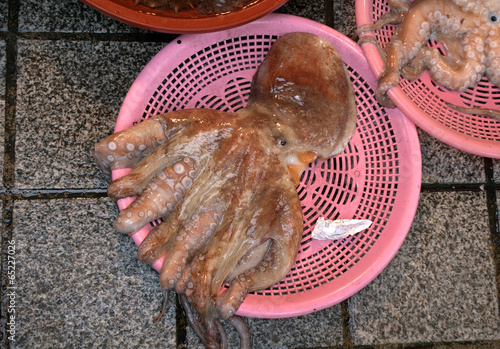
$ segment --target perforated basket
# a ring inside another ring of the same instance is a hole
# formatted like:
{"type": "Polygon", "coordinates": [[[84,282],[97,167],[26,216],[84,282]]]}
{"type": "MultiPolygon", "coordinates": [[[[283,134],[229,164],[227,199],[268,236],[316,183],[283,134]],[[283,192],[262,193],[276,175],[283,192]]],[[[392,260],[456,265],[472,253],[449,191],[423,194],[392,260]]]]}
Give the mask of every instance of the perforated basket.
{"type": "MultiPolygon", "coordinates": [[[[266,290],[248,295],[237,314],[246,316],[272,318],[302,315],[331,306],[354,294],[377,276],[395,255],[403,241],[413,220],[420,192],[421,173],[420,150],[415,126],[397,110],[385,110],[375,100],[373,94],[374,79],[360,48],[349,39],[332,29],[312,21],[288,15],[271,14],[253,23],[224,32],[199,35],[184,35],[168,45],[155,56],[139,75],[126,97],[118,117],[115,131],[120,131],[156,114],[183,108],[211,108],[234,111],[244,106],[250,89],[252,76],[274,41],[283,34],[298,31],[314,33],[328,39],[337,49],[345,61],[355,88],[358,111],[357,131],[344,152],[333,159],[312,164],[305,173],[297,190],[302,203],[304,219],[304,235],[295,265],[286,277],[278,284],[266,290]],[[356,235],[337,241],[320,241],[311,239],[311,230],[320,215],[328,219],[350,218],[372,220],[373,224],[370,228],[356,235]]],[[[147,225],[132,237],[138,245],[152,228],[147,225]]],[[[126,198],[117,202],[121,210],[134,199],[126,198]]],[[[113,178],[119,177],[131,170],[113,171],[113,178]]],[[[158,270],[161,264],[157,263],[153,266],[158,270]]]]}
{"type": "MultiPolygon", "coordinates": [[[[420,128],[437,139],[460,150],[485,157],[500,158],[500,121],[485,116],[469,115],[455,110],[449,107],[446,102],[463,107],[486,108],[500,110],[500,89],[493,85],[484,77],[476,86],[463,92],[450,91],[434,83],[426,71],[420,77],[412,82],[402,78],[399,85],[390,89],[387,94],[397,107],[420,128]]],[[[356,0],[355,6],[357,27],[373,23],[385,13],[391,11],[386,0],[356,0]]],[[[377,78],[383,68],[383,61],[379,51],[373,43],[365,43],[362,47],[370,67],[377,78]]],[[[383,48],[390,40],[394,30],[394,25],[387,25],[371,34],[383,48]]],[[[429,41],[429,45],[442,49],[439,44],[429,41]]]]}

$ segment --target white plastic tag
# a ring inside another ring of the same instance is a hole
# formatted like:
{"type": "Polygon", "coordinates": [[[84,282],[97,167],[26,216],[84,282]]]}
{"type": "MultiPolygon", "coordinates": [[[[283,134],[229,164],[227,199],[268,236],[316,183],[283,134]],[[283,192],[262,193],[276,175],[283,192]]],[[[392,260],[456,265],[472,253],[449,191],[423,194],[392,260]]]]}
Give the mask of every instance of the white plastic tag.
{"type": "Polygon", "coordinates": [[[353,235],[366,229],[370,227],[373,221],[367,220],[341,219],[335,220],[325,220],[324,217],[319,217],[316,224],[313,229],[312,234],[312,238],[319,240],[338,240],[353,235]]]}

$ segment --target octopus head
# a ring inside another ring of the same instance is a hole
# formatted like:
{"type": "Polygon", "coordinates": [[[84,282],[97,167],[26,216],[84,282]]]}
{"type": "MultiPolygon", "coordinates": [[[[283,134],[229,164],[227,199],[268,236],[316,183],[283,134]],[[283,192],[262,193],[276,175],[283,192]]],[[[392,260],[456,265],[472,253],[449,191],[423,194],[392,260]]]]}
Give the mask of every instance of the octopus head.
{"type": "Polygon", "coordinates": [[[306,33],[291,33],[283,36],[283,40],[278,40],[271,48],[269,54],[259,68],[254,77],[252,90],[248,102],[248,111],[263,108],[272,116],[271,137],[279,146],[292,175],[297,185],[301,174],[308,164],[316,159],[323,160],[338,154],[343,150],[354,132],[356,124],[356,115],[355,94],[346,68],[340,55],[330,43],[321,37],[306,33]]]}

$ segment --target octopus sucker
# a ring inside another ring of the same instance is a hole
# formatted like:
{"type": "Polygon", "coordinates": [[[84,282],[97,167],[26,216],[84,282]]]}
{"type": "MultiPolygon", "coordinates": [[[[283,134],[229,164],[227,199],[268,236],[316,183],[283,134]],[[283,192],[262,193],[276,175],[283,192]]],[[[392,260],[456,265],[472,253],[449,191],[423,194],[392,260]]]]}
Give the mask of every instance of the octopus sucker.
{"type": "Polygon", "coordinates": [[[179,162],[170,167],[166,167],[159,172],[157,176],[153,178],[132,205],[121,211],[118,215],[114,225],[115,229],[123,233],[134,233],[147,223],[160,218],[168,214],[182,197],[185,191],[191,187],[194,179],[193,173],[194,167],[194,161],[189,158],[184,158],[183,163],[179,162]]]}
{"type": "Polygon", "coordinates": [[[222,320],[236,328],[242,349],[251,346],[250,334],[243,319],[235,315],[248,293],[268,288],[284,278],[295,262],[303,232],[302,210],[296,188],[303,172],[311,162],[330,158],[342,152],[353,135],[356,125],[356,107],[354,90],[342,58],[331,43],[316,35],[305,33],[291,33],[283,36],[274,43],[254,75],[247,106],[233,113],[203,109],[190,109],[162,114],[133,127],[110,136],[96,145],[96,161],[106,174],[118,168],[132,167],[133,171],[109,184],[108,193],[115,200],[127,196],[138,197],[116,217],[115,228],[131,235],[143,225],[155,220],[156,224],[139,246],[138,259],[151,265],[161,260],[160,284],[165,296],[170,289],[177,293],[190,324],[207,348],[222,348],[228,345],[222,320]]]}
{"type": "Polygon", "coordinates": [[[96,144],[94,154],[98,157],[97,161],[102,171],[109,179],[111,175],[111,168],[123,168],[134,167],[137,163],[146,153],[147,149],[152,149],[156,148],[157,144],[165,139],[165,135],[159,124],[153,118],[139,125],[137,131],[132,134],[125,132],[118,136],[113,137],[108,140],[96,144]],[[130,144],[138,147],[137,152],[129,151],[130,144]]]}
{"type": "Polygon", "coordinates": [[[395,107],[387,95],[387,90],[399,84],[400,75],[409,80],[417,79],[423,71],[427,70],[435,82],[451,90],[462,91],[475,86],[484,75],[496,86],[500,88],[500,70],[499,66],[500,56],[497,46],[500,41],[500,1],[496,0],[415,0],[409,8],[400,4],[371,25],[365,25],[359,28],[360,43],[369,42],[375,43],[373,39],[364,35],[368,32],[378,29],[387,24],[395,24],[396,28],[390,41],[383,50],[384,65],[379,80],[376,96],[380,103],[387,107],[395,107]],[[428,40],[434,40],[442,44],[446,52],[443,56],[436,48],[425,46],[428,40]]]}

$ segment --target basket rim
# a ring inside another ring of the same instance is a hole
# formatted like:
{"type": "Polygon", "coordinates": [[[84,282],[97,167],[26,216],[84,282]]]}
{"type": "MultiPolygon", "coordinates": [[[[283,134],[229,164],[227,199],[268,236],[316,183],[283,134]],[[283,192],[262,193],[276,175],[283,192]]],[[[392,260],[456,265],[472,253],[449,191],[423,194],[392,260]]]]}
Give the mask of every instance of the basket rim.
{"type": "MultiPolygon", "coordinates": [[[[405,161],[403,166],[406,172],[400,176],[404,181],[401,185],[395,206],[400,208],[398,215],[405,216],[406,220],[393,219],[389,228],[396,233],[386,235],[382,238],[385,243],[378,243],[372,251],[383,250],[374,260],[362,260],[349,270],[351,274],[356,272],[356,276],[343,274],[325,286],[298,293],[278,296],[266,296],[249,294],[237,312],[238,315],[262,318],[282,318],[303,315],[332,306],[355,294],[369,283],[383,270],[396,254],[407,235],[416,212],[420,193],[421,179],[421,152],[415,125],[399,111],[395,109],[387,111],[395,128],[399,127],[404,135],[401,140],[411,156],[399,160],[405,161]],[[272,298],[273,302],[263,302],[263,298],[272,298]]],[[[261,35],[263,30],[270,30],[269,27],[277,28],[276,32],[269,31],[268,35],[280,35],[293,31],[310,32],[335,41],[337,49],[350,53],[348,57],[343,57],[345,61],[356,59],[363,63],[363,68],[369,75],[363,77],[372,87],[375,80],[367,64],[362,50],[355,42],[331,28],[312,20],[284,14],[270,14],[244,26],[231,29],[223,33],[191,34],[185,34],[167,45],[149,62],[136,79],[126,96],[115,127],[115,132],[131,126],[130,122],[122,119],[128,112],[125,104],[138,102],[139,94],[144,90],[146,81],[159,70],[156,64],[165,64],[164,54],[174,47],[179,52],[179,41],[187,51],[193,53],[192,43],[219,41],[231,37],[248,35],[258,30],[261,35]]],[[[132,236],[137,245],[142,240],[147,232],[143,229],[132,236]]],[[[120,210],[132,202],[133,198],[127,198],[117,201],[120,210]]],[[[118,178],[131,169],[113,170],[113,178],[118,178]]],[[[391,217],[398,216],[392,213],[391,217]]]]}
{"type": "MultiPolygon", "coordinates": [[[[433,137],[450,146],[465,152],[480,156],[500,159],[500,142],[477,138],[460,132],[450,128],[433,118],[417,106],[407,95],[399,85],[390,89],[387,94],[399,110],[420,128],[433,137]]],[[[362,44],[361,46],[371,70],[376,77],[380,75],[383,65],[383,60],[381,55],[375,44],[367,42],[362,44]]],[[[357,27],[372,23],[371,14],[370,10],[373,5],[373,0],[355,0],[355,10],[357,27]]],[[[373,33],[366,33],[374,38],[376,37],[373,33]]],[[[500,131],[500,120],[498,130],[500,131]]]]}

